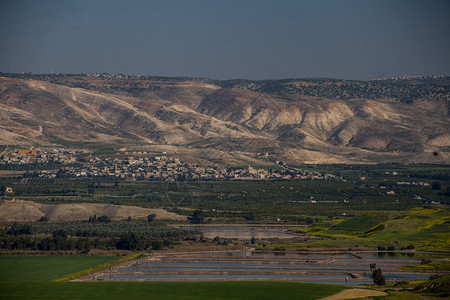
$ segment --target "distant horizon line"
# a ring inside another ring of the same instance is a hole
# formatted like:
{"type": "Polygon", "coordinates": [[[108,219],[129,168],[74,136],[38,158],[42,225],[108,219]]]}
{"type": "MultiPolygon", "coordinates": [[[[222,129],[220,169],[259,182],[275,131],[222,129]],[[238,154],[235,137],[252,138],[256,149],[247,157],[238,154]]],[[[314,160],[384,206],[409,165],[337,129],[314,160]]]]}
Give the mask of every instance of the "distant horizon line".
{"type": "Polygon", "coordinates": [[[120,77],[118,76],[137,77],[135,78],[143,77],[156,78],[179,79],[211,80],[214,81],[233,81],[237,80],[248,81],[272,81],[295,80],[328,80],[351,81],[361,81],[365,82],[372,81],[376,81],[397,79],[411,79],[434,78],[443,78],[450,77],[450,75],[406,75],[401,76],[381,77],[366,80],[360,79],[347,79],[332,77],[290,77],[275,79],[253,79],[243,78],[221,79],[205,77],[185,76],[171,76],[151,75],[133,74],[100,72],[92,73],[56,73],[52,71],[51,73],[18,72],[4,72],[0,71],[0,75],[34,75],[57,76],[69,75],[70,76],[113,76],[120,77]]]}

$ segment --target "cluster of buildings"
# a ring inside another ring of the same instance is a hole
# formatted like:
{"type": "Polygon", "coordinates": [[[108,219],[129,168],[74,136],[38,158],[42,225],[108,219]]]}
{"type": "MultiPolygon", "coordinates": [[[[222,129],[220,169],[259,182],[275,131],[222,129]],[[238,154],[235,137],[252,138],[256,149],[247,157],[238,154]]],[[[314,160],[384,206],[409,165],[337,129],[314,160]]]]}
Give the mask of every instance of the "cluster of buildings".
{"type": "Polygon", "coordinates": [[[54,149],[46,151],[41,151],[37,149],[31,148],[33,149],[17,149],[10,151],[4,151],[0,156],[0,165],[17,165],[34,164],[32,163],[41,164],[48,164],[55,163],[68,164],[77,162],[80,152],[72,150],[67,150],[63,148],[59,149],[54,149]]]}
{"type": "MultiPolygon", "coordinates": [[[[435,75],[429,76],[425,75],[419,76],[414,76],[408,75],[407,77],[406,73],[404,76],[392,77],[389,79],[394,80],[406,80],[423,79],[442,79],[446,77],[447,76],[441,75],[435,75]]],[[[379,79],[374,79],[377,80],[387,80],[382,78],[381,78],[379,79]]]]}
{"type": "Polygon", "coordinates": [[[418,181],[420,182],[396,182],[397,185],[404,185],[421,186],[430,186],[430,184],[426,182],[418,181]]]}
{"type": "Polygon", "coordinates": [[[37,163],[41,164],[52,163],[61,164],[60,168],[52,170],[38,170],[26,175],[28,176],[43,178],[69,178],[86,177],[155,180],[169,181],[182,180],[279,180],[308,179],[327,180],[336,179],[334,175],[300,169],[280,163],[278,169],[263,168],[257,169],[250,166],[246,167],[208,166],[202,166],[181,161],[177,158],[169,158],[165,155],[155,156],[147,154],[135,156],[119,155],[104,158],[83,155],[83,159],[79,159],[80,152],[63,149],[54,149],[49,151],[23,150],[17,150],[0,156],[0,164],[18,164],[37,163]]]}
{"type": "Polygon", "coordinates": [[[294,168],[286,167],[282,170],[266,169],[256,169],[249,166],[245,168],[224,167],[220,166],[201,166],[183,162],[176,158],[175,159],[164,156],[158,156],[154,157],[143,157],[139,158],[129,157],[123,159],[115,158],[110,158],[100,159],[96,157],[79,166],[65,166],[58,170],[51,170],[39,172],[37,177],[49,178],[62,177],[66,178],[75,177],[95,177],[129,179],[156,180],[168,181],[199,180],[257,180],[320,179],[334,179],[334,176],[330,174],[325,175],[318,172],[312,172],[294,168]]]}

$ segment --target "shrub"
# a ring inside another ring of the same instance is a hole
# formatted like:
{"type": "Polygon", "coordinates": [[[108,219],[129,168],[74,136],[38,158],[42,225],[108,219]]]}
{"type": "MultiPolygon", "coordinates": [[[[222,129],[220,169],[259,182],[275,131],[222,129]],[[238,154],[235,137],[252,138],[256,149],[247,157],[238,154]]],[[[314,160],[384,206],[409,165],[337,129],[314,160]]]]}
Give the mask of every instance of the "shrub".
{"type": "Polygon", "coordinates": [[[97,222],[102,222],[107,223],[111,221],[111,220],[108,216],[104,215],[102,216],[101,216],[97,218],[97,222]]]}
{"type": "Polygon", "coordinates": [[[147,221],[149,222],[153,222],[156,218],[156,214],[149,214],[147,217],[147,221]]]}

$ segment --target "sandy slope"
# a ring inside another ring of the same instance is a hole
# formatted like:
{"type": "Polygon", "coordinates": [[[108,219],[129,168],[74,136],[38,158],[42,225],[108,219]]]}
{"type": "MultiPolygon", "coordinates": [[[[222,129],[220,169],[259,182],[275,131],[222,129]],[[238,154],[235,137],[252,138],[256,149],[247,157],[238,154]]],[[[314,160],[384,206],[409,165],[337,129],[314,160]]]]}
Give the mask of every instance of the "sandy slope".
{"type": "Polygon", "coordinates": [[[91,216],[95,215],[100,216],[105,215],[114,220],[127,219],[129,216],[134,219],[145,218],[150,214],[156,214],[156,219],[175,220],[185,221],[187,217],[168,212],[162,209],[151,209],[139,207],[129,206],[90,203],[70,204],[42,204],[31,201],[16,200],[16,202],[6,201],[0,203],[0,221],[35,221],[45,215],[51,221],[64,221],[87,220],[91,216]]]}

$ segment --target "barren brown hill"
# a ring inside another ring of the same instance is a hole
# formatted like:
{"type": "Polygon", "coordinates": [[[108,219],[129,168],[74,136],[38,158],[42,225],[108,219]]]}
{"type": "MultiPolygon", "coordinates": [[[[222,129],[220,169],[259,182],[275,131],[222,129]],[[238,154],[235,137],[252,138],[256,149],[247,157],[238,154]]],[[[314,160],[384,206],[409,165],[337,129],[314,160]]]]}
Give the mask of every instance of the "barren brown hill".
{"type": "Polygon", "coordinates": [[[4,201],[0,203],[0,221],[5,222],[9,222],[13,221],[18,222],[36,221],[45,216],[50,221],[74,221],[87,220],[94,215],[99,216],[107,216],[113,220],[123,220],[129,217],[133,219],[145,219],[150,214],[156,214],[156,220],[171,220],[186,221],[186,217],[173,213],[168,212],[162,209],[153,209],[129,206],[90,203],[68,204],[42,204],[31,201],[18,200],[14,202],[8,201],[4,201]]]}
{"type": "MultiPolygon", "coordinates": [[[[204,80],[182,79],[101,78],[85,76],[60,76],[45,80],[36,80],[0,77],[0,145],[54,145],[77,146],[88,144],[111,145],[121,148],[156,150],[168,149],[182,153],[187,160],[223,162],[235,164],[267,164],[275,160],[283,160],[295,163],[339,163],[384,161],[449,163],[450,141],[447,94],[435,92],[448,89],[447,84],[440,87],[424,85],[424,92],[417,92],[418,84],[402,87],[416,91],[411,101],[392,97],[393,92],[386,97],[380,92],[372,97],[345,98],[340,90],[328,98],[311,96],[304,92],[264,92],[270,88],[245,83],[244,88],[236,82],[227,83],[204,80]]],[[[310,82],[289,81],[270,85],[272,89],[289,86],[305,89],[315,85],[310,82]]],[[[328,90],[333,91],[341,86],[344,91],[349,86],[330,81],[328,90]]],[[[390,87],[384,86],[376,83],[381,92],[390,87]]],[[[328,85],[320,82],[322,89],[328,85]]]]}

